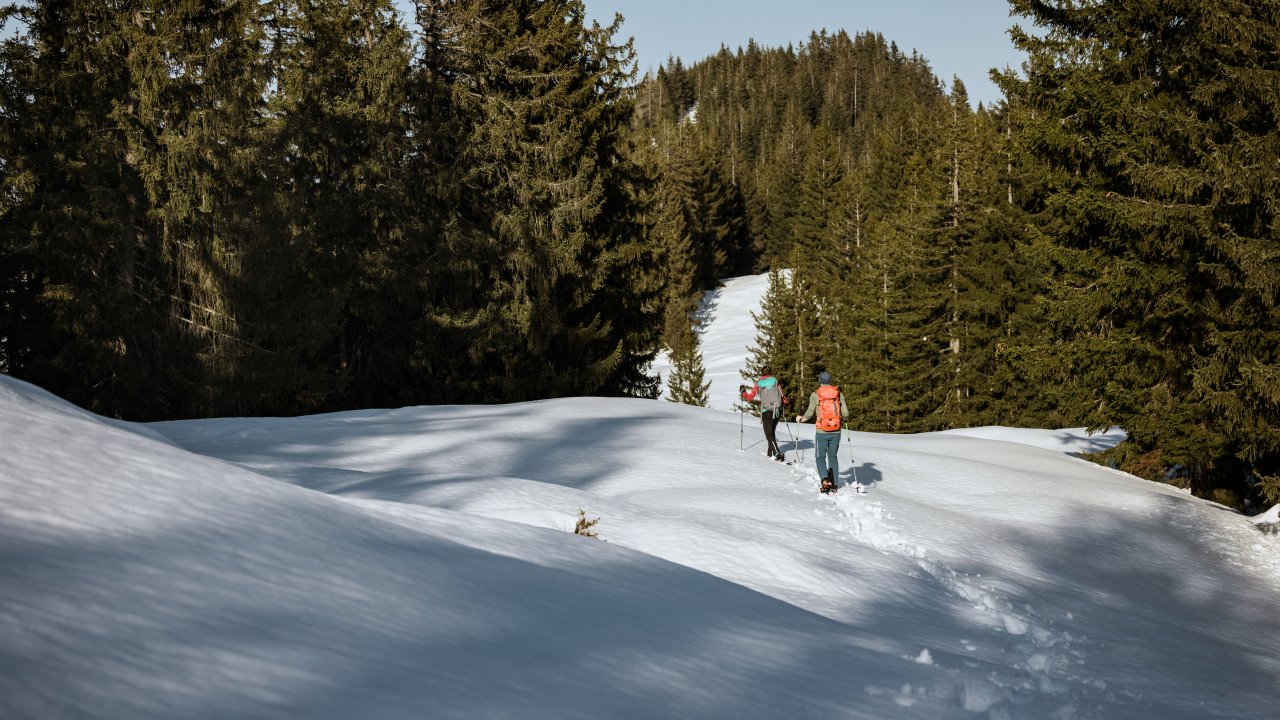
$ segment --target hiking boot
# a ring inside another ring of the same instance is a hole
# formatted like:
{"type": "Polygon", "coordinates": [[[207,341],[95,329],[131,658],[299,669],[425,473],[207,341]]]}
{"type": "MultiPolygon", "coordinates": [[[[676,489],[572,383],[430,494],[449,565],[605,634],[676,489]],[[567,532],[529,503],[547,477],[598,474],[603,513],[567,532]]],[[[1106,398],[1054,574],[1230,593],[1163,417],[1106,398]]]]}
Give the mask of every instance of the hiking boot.
{"type": "Polygon", "coordinates": [[[775,457],[776,460],[780,462],[785,462],[785,458],[784,454],[780,452],[775,457]]]}
{"type": "Polygon", "coordinates": [[[820,491],[823,493],[829,493],[833,492],[836,488],[834,484],[828,479],[824,479],[821,486],[820,491]]]}

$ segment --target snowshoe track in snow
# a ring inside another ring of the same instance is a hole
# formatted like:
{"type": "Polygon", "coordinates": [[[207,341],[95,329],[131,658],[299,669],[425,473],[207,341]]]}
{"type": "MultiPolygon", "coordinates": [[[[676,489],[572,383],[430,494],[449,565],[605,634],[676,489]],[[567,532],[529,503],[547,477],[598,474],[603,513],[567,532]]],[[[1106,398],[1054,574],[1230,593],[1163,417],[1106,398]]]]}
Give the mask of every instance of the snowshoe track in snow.
{"type": "MultiPolygon", "coordinates": [[[[1089,699],[1103,693],[1109,703],[1140,703],[1141,699],[1125,691],[1110,691],[1107,682],[1084,672],[1086,653],[1078,647],[1089,639],[1054,630],[1052,620],[1042,617],[1031,605],[1017,602],[999,588],[1000,580],[958,572],[944,562],[929,557],[925,547],[914,543],[895,529],[883,502],[853,491],[849,484],[828,495],[819,494],[841,517],[840,529],[867,546],[911,560],[926,579],[935,583],[946,593],[967,603],[975,612],[975,636],[1002,633],[1006,640],[982,643],[987,647],[1005,647],[998,662],[962,662],[967,666],[950,669],[956,677],[954,687],[864,688],[869,695],[892,694],[899,705],[910,706],[922,698],[948,694],[964,709],[993,718],[1019,717],[1004,709],[1030,703],[1036,695],[1062,696],[1062,704],[1054,716],[1069,719],[1091,717],[1102,705],[1089,699]],[[975,677],[972,668],[989,664],[994,670],[982,678],[975,677]],[[1007,667],[1015,667],[1019,673],[1007,672],[1007,667]]],[[[817,491],[820,483],[815,469],[804,469],[795,480],[817,491]]],[[[914,660],[948,670],[925,649],[914,660]]],[[[979,652],[978,644],[968,644],[965,650],[979,652]]]]}

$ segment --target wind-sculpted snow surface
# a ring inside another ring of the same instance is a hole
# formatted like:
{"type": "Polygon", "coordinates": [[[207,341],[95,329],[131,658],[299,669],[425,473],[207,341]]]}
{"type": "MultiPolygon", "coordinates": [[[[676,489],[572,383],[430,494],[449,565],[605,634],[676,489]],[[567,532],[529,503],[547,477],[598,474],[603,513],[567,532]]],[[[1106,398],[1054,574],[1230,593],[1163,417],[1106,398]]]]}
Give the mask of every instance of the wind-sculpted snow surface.
{"type": "MultiPolygon", "coordinates": [[[[1280,699],[1280,581],[1273,566],[1280,540],[1218,506],[1037,446],[951,434],[892,436],[854,433],[841,449],[843,490],[824,497],[808,464],[781,465],[740,447],[737,415],[653,401],[589,398],[506,405],[403,408],[284,419],[227,419],[132,426],[98,419],[23,383],[0,376],[0,717],[7,718],[839,718],[1271,718],[1280,699]],[[579,509],[595,519],[601,542],[571,533],[579,509]]],[[[781,428],[790,456],[811,458],[812,428],[781,428]]]]}
{"type": "Polygon", "coordinates": [[[1280,531],[1280,504],[1272,507],[1269,511],[1258,516],[1251,520],[1262,532],[1274,534],[1280,531]]]}

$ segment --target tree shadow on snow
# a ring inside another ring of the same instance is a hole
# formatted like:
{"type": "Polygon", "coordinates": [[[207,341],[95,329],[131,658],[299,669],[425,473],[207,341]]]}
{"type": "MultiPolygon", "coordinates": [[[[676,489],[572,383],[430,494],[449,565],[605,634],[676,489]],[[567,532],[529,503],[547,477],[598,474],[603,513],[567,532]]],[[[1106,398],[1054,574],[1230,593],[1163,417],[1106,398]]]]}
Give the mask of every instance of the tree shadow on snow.
{"type": "MultiPolygon", "coordinates": [[[[90,707],[95,717],[165,718],[180,717],[342,718],[607,717],[625,720],[656,717],[763,718],[891,717],[895,707],[892,697],[868,697],[859,683],[832,682],[830,670],[875,664],[917,683],[927,669],[850,643],[848,628],[830,619],[699,571],[605,544],[538,563],[512,556],[501,546],[520,537],[487,540],[493,551],[391,525],[336,516],[309,519],[287,511],[292,527],[278,528],[221,518],[157,527],[107,538],[71,535],[0,552],[0,576],[26,633],[61,642],[15,642],[0,653],[10,692],[1,703],[17,719],[59,716],[90,707]]],[[[528,529],[525,541],[537,546],[549,531],[528,529]]]]}
{"type": "Polygon", "coordinates": [[[546,418],[528,404],[495,406],[442,406],[429,409],[413,408],[355,416],[340,414],[262,422],[244,431],[209,439],[200,438],[181,444],[193,452],[210,455],[307,488],[338,495],[357,495],[386,500],[403,500],[424,489],[488,479],[519,478],[585,490],[598,481],[645,461],[647,453],[671,451],[659,445],[664,436],[647,443],[636,440],[647,432],[651,436],[667,427],[670,417],[641,413],[616,417],[546,418]]]}
{"type": "Polygon", "coordinates": [[[963,556],[942,558],[928,551],[908,569],[902,585],[859,604],[852,621],[867,627],[891,628],[894,641],[931,650],[933,664],[963,673],[969,671],[996,686],[1006,707],[1039,708],[1041,717],[1068,706],[1104,717],[1202,719],[1208,706],[1220,717],[1265,717],[1280,699],[1280,621],[1275,584],[1237,566],[1214,529],[1188,521],[1188,499],[1162,498],[1157,523],[1145,519],[1137,527],[1128,512],[1081,504],[1082,514],[1067,526],[1046,524],[1041,530],[989,518],[982,531],[986,541],[954,549],[963,556]],[[919,586],[918,592],[903,592],[907,586],[919,586]]]}

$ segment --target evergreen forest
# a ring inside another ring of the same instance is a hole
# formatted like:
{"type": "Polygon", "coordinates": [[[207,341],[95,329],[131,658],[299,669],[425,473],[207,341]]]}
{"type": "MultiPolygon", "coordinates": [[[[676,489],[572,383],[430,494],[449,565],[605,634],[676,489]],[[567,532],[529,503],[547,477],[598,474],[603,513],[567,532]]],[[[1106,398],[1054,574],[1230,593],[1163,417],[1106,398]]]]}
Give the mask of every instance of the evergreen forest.
{"type": "Polygon", "coordinates": [[[904,433],[986,425],[1124,427],[1130,438],[1099,460],[1237,507],[1280,498],[1280,0],[1011,1],[1011,38],[1029,58],[1022,68],[992,69],[1005,97],[993,107],[973,106],[961,81],[936,77],[927,59],[875,33],[815,32],[799,46],[727,48],[690,64],[677,57],[641,78],[619,17],[608,27],[587,20],[583,0],[416,0],[408,17],[390,0],[38,0],[2,5],[0,47],[0,368],[100,414],[133,420],[282,415],[436,403],[495,403],[580,395],[659,397],[707,403],[694,311],[703,293],[724,277],[769,272],[747,379],[768,364],[792,395],[807,395],[823,369],[843,388],[855,430],[904,433]],[[661,350],[676,368],[664,390],[649,368],[661,350]]]}

